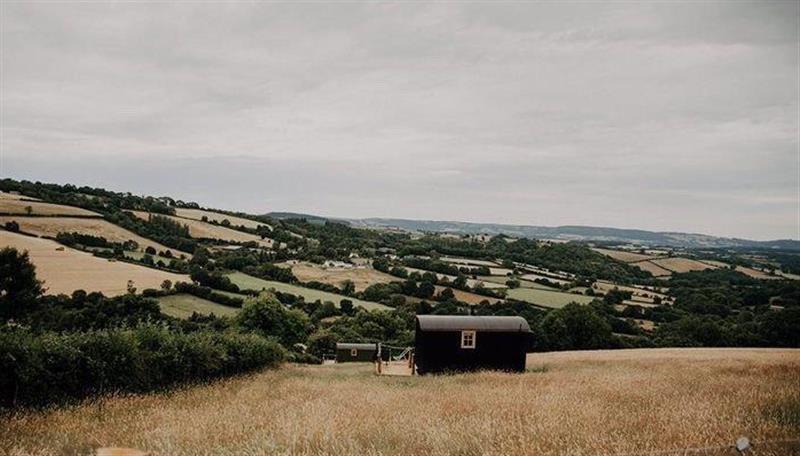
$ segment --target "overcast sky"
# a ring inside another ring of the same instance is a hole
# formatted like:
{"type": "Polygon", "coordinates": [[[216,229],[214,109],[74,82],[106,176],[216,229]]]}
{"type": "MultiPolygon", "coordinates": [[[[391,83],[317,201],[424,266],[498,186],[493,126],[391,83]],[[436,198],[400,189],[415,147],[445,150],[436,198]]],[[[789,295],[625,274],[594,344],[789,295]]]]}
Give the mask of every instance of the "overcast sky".
{"type": "Polygon", "coordinates": [[[207,206],[252,212],[293,211],[345,217],[387,217],[545,225],[571,224],[685,231],[759,239],[800,238],[799,70],[800,12],[797,2],[704,2],[386,3],[186,3],[180,4],[2,3],[1,176],[85,185],[193,200],[207,206]]]}

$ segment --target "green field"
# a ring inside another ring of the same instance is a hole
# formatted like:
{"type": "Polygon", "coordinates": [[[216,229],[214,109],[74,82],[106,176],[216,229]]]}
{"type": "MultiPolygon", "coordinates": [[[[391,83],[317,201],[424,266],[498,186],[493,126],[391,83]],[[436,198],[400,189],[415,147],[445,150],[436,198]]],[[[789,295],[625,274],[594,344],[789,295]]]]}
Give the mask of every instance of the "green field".
{"type": "Polygon", "coordinates": [[[389,309],[389,307],[373,302],[361,300],[333,293],[298,286],[275,281],[270,281],[251,276],[240,272],[234,272],[227,275],[233,283],[237,285],[240,289],[247,289],[259,291],[263,289],[267,290],[272,289],[280,292],[303,296],[307,302],[312,302],[317,300],[326,301],[330,301],[338,306],[342,299],[348,299],[352,301],[355,306],[359,306],[369,310],[376,309],[389,309]]]}
{"type": "Polygon", "coordinates": [[[178,318],[189,318],[194,311],[199,314],[208,315],[212,313],[218,316],[234,316],[238,311],[238,309],[226,306],[191,295],[187,294],[177,294],[160,297],[158,299],[161,310],[164,314],[178,318]]]}
{"type": "Polygon", "coordinates": [[[553,308],[561,308],[572,302],[576,302],[580,304],[587,304],[594,299],[588,296],[561,292],[539,289],[525,288],[509,289],[507,293],[507,298],[528,302],[542,307],[553,308]]]}
{"type": "MultiPolygon", "coordinates": [[[[520,287],[525,288],[532,288],[537,289],[554,291],[558,291],[558,288],[551,287],[534,282],[518,279],[520,283],[520,287]]],[[[487,282],[499,283],[505,285],[506,281],[507,281],[513,277],[487,276],[479,276],[478,279],[482,281],[487,282]]]]}

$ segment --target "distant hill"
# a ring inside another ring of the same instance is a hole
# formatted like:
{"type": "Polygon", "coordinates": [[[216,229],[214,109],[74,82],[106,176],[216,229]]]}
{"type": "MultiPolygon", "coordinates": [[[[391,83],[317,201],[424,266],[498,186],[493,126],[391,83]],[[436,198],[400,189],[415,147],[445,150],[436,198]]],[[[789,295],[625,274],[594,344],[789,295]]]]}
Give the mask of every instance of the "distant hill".
{"type": "Polygon", "coordinates": [[[790,240],[757,241],[744,239],[730,238],[694,233],[668,232],[658,232],[643,230],[585,226],[559,226],[555,227],[464,222],[381,218],[347,219],[329,218],[304,214],[282,213],[269,213],[272,218],[305,218],[310,221],[332,220],[346,222],[355,227],[372,228],[397,228],[409,231],[450,233],[455,234],[503,234],[517,237],[540,238],[563,240],[633,243],[656,246],[665,246],[689,248],[734,248],[738,247],[789,250],[800,250],[800,241],[790,240]]]}
{"type": "MultiPolygon", "coordinates": [[[[289,212],[271,212],[265,215],[271,218],[280,220],[289,219],[304,219],[311,223],[323,223],[329,219],[329,218],[308,214],[289,212]]],[[[343,219],[338,221],[344,221],[343,219]]]]}

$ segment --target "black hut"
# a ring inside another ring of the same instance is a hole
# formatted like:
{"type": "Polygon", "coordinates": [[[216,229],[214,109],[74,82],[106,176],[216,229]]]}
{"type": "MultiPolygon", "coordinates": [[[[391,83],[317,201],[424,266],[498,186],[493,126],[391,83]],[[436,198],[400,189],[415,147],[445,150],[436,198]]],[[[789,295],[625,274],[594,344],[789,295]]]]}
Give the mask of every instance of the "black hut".
{"type": "Polygon", "coordinates": [[[347,362],[368,362],[375,361],[376,357],[377,357],[378,347],[376,343],[336,343],[336,363],[347,362]]]}
{"type": "Polygon", "coordinates": [[[418,374],[448,371],[466,371],[489,369],[521,372],[525,370],[526,355],[530,342],[530,327],[524,318],[516,316],[461,316],[418,315],[416,319],[415,360],[418,374]]]}

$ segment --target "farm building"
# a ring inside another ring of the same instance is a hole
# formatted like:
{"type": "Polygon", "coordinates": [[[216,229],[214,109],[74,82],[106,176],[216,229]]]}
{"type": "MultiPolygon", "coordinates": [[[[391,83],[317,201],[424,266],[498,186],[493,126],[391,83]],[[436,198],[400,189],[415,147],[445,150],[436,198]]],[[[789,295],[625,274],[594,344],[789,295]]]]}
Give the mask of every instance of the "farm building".
{"type": "Polygon", "coordinates": [[[415,361],[418,373],[422,374],[449,371],[468,371],[486,369],[513,371],[525,371],[526,352],[530,344],[530,327],[524,318],[516,316],[459,316],[417,315],[416,320],[415,361]]]}
{"type": "Polygon", "coordinates": [[[336,343],[336,363],[347,362],[371,362],[376,360],[378,349],[378,345],[374,343],[336,343]]]}

